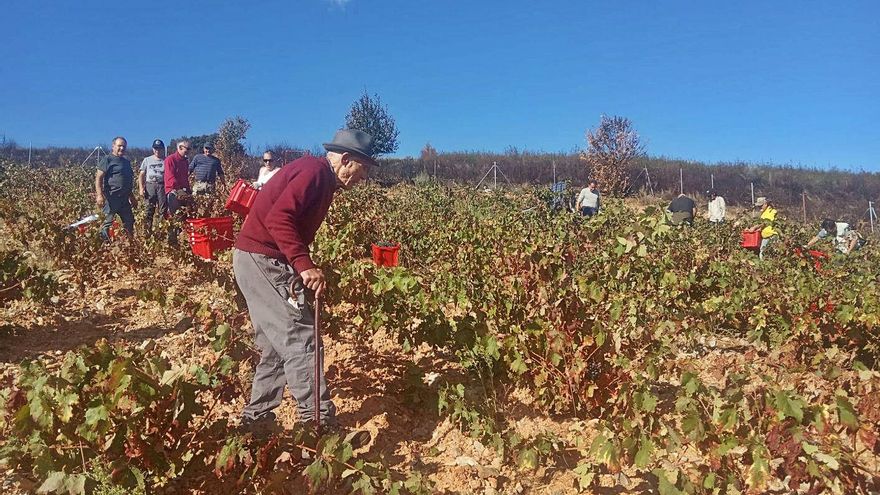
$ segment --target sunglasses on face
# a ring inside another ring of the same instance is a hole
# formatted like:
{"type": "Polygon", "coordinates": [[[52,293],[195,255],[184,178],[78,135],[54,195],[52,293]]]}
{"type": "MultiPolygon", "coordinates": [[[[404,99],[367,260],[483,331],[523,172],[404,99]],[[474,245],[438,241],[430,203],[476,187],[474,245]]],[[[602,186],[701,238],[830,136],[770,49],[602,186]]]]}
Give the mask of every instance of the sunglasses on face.
{"type": "Polygon", "coordinates": [[[273,159],[263,159],[263,162],[268,163],[274,161],[273,159]]]}

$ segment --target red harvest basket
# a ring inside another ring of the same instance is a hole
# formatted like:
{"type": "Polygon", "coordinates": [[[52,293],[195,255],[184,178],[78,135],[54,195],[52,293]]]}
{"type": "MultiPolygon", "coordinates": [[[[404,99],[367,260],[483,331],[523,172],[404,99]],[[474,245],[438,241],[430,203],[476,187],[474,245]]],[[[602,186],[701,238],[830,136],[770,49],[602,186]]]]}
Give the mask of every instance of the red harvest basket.
{"type": "Polygon", "coordinates": [[[191,227],[190,234],[190,242],[193,253],[205,259],[211,260],[216,252],[233,247],[234,242],[233,225],[233,217],[218,217],[216,218],[202,218],[188,219],[187,222],[191,227]]]}
{"type": "Polygon", "coordinates": [[[761,235],[760,231],[753,231],[743,230],[742,233],[741,247],[752,249],[760,247],[761,239],[761,235]]]}
{"type": "Polygon", "coordinates": [[[399,249],[401,245],[397,244],[393,246],[379,246],[375,244],[372,244],[372,254],[374,263],[378,266],[393,267],[398,266],[399,249]]]}
{"type": "Polygon", "coordinates": [[[247,215],[256,197],[258,190],[254,188],[246,180],[239,179],[232,188],[224,208],[243,216],[247,215]]]}
{"type": "Polygon", "coordinates": [[[807,260],[812,261],[815,269],[820,272],[822,271],[823,260],[827,260],[830,259],[829,255],[823,252],[818,250],[808,249],[803,249],[799,248],[795,248],[795,254],[807,260]]]}

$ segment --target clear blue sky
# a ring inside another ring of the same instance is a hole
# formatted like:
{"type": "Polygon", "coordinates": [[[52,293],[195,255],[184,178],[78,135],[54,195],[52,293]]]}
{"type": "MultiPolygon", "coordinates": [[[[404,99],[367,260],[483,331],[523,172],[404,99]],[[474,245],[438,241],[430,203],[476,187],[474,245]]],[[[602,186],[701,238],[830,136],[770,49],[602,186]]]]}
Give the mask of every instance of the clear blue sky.
{"type": "Polygon", "coordinates": [[[134,145],[146,147],[153,138],[212,133],[226,116],[243,115],[253,124],[247,143],[254,149],[280,141],[310,147],[327,140],[342,123],[349,106],[365,90],[379,94],[400,128],[400,155],[415,155],[428,142],[441,151],[466,150],[502,151],[509,146],[538,151],[568,151],[585,146],[584,132],[604,114],[630,117],[646,143],[649,154],[714,162],[739,160],[880,171],[880,1],[849,2],[809,1],[651,1],[615,2],[298,0],[238,2],[111,1],[4,1],[0,49],[0,132],[24,145],[96,145],[122,133],[134,145]]]}

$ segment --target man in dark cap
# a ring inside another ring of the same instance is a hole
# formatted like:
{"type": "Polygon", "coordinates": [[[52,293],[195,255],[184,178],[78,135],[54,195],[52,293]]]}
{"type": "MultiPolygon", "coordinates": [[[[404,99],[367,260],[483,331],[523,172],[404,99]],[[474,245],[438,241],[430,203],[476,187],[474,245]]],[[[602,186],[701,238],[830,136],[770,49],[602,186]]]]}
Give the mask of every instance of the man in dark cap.
{"type": "Polygon", "coordinates": [[[297,403],[298,421],[308,424],[318,415],[323,426],[335,427],[335,409],[322,371],[319,376],[320,390],[320,411],[314,411],[314,358],[316,350],[323,356],[322,344],[314,340],[314,310],[306,293],[308,289],[319,298],[325,286],[324,274],[311,259],[309,249],[337,191],[350,188],[367,177],[376,163],[373,157],[373,138],[363,131],[345,129],[337,132],[332,142],[323,144],[327,152],[325,158],[307,155],[284,166],[262,188],[237,239],[233,256],[233,265],[236,281],[246,300],[255,332],[255,342],[262,355],[256,368],[250,399],[243,413],[242,425],[274,423],[275,414],[271,411],[281,404],[285,383],[297,403]]]}
{"type": "Polygon", "coordinates": [[[140,194],[144,199],[146,204],[146,212],[145,227],[147,235],[152,235],[153,218],[158,205],[159,217],[165,217],[167,213],[167,205],[164,187],[164,162],[166,151],[164,142],[157,138],[152,145],[153,155],[144,158],[141,164],[138,181],[140,194]]]}

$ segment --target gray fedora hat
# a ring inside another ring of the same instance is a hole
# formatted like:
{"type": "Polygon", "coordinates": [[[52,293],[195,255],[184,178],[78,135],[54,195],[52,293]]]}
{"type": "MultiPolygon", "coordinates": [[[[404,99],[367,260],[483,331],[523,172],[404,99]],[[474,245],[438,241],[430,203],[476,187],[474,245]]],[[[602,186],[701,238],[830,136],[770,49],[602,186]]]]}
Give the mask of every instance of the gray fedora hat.
{"type": "Polygon", "coordinates": [[[355,129],[341,129],[336,132],[332,141],[328,143],[323,144],[324,148],[328,151],[340,153],[352,153],[368,159],[373,165],[377,164],[373,156],[373,139],[371,135],[363,131],[355,129]]]}

